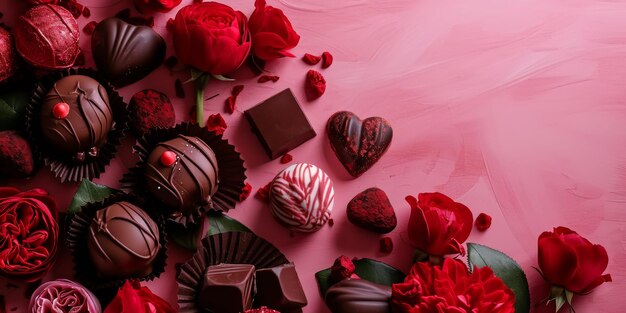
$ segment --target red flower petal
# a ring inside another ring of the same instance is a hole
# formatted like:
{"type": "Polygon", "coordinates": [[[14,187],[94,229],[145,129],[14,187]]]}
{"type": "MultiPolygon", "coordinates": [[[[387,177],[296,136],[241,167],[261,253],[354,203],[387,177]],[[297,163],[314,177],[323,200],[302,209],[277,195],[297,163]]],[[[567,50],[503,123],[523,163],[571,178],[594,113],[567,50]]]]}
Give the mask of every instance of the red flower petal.
{"type": "Polygon", "coordinates": [[[252,186],[248,183],[246,181],[244,188],[243,186],[242,191],[239,198],[239,201],[242,202],[247,199],[250,195],[252,190],[252,186]]]}
{"type": "Polygon", "coordinates": [[[214,132],[217,135],[222,135],[227,127],[227,125],[221,114],[217,113],[209,116],[209,117],[206,124],[206,128],[210,131],[214,132]]]}
{"type": "Polygon", "coordinates": [[[82,10],[82,14],[85,18],[89,18],[91,15],[90,9],[88,7],[84,7],[83,12],[82,10]]]}
{"type": "Polygon", "coordinates": [[[306,64],[311,65],[315,65],[320,62],[322,58],[321,56],[317,56],[307,53],[302,57],[302,59],[306,64]]]}
{"type": "Polygon", "coordinates": [[[235,96],[229,96],[226,100],[226,106],[227,112],[231,114],[234,113],[236,105],[236,101],[237,97],[235,96]]]}
{"type": "Polygon", "coordinates": [[[261,76],[260,76],[257,82],[260,83],[264,83],[269,81],[276,82],[279,80],[279,76],[263,75],[261,76]]]}
{"type": "Polygon", "coordinates": [[[576,269],[578,265],[578,257],[575,249],[565,243],[555,235],[546,231],[540,237],[538,244],[538,260],[539,266],[545,278],[554,285],[564,286],[569,282],[576,272],[576,269]]]}
{"type": "Polygon", "coordinates": [[[492,217],[484,213],[480,213],[477,218],[476,217],[475,224],[476,228],[480,231],[484,231],[490,228],[492,221],[492,217]]]}
{"type": "Polygon", "coordinates": [[[174,27],[174,20],[171,18],[169,18],[166,23],[166,28],[168,31],[172,31],[174,27]]]}
{"type": "Polygon", "coordinates": [[[333,62],[333,55],[328,52],[324,52],[322,55],[322,68],[327,68],[331,66],[333,62]]]}
{"type": "Polygon", "coordinates": [[[282,164],[286,164],[292,161],[293,159],[293,158],[290,154],[286,153],[288,154],[283,155],[280,160],[281,165],[282,164]]]}
{"type": "Polygon", "coordinates": [[[380,252],[383,253],[388,254],[392,252],[393,250],[393,242],[391,238],[389,237],[384,237],[380,239],[380,252]]]}
{"type": "Polygon", "coordinates": [[[97,25],[97,23],[96,21],[92,21],[85,25],[84,29],[83,27],[83,32],[88,35],[90,35],[92,34],[94,30],[97,25]]]}
{"type": "Polygon", "coordinates": [[[271,184],[271,182],[262,187],[257,190],[255,197],[264,202],[269,203],[269,192],[271,184]]]}
{"type": "Polygon", "coordinates": [[[242,92],[245,86],[243,85],[237,85],[232,88],[231,94],[236,97],[242,92]]]}
{"type": "Polygon", "coordinates": [[[326,87],[326,82],[322,74],[317,71],[313,70],[309,70],[307,74],[306,79],[307,92],[311,99],[315,99],[321,97],[325,93],[326,87]]]}

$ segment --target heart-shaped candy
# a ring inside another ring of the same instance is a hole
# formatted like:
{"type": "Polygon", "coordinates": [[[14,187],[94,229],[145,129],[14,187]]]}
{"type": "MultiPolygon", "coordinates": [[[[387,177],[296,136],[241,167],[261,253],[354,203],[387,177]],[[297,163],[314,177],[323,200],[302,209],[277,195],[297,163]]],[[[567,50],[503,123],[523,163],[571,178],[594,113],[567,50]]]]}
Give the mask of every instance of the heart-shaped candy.
{"type": "Polygon", "coordinates": [[[389,123],[384,119],[380,117],[370,117],[364,120],[360,120],[353,112],[342,111],[334,114],[329,120],[327,124],[327,131],[331,146],[340,161],[349,173],[354,177],[359,177],[376,163],[387,150],[392,140],[393,132],[389,123]]]}
{"type": "Polygon", "coordinates": [[[370,188],[355,196],[348,204],[347,209],[347,214],[349,221],[358,226],[377,233],[389,233],[397,226],[397,220],[395,212],[385,192],[378,188],[370,188]]]}
{"type": "Polygon", "coordinates": [[[99,23],[94,30],[91,43],[93,56],[98,69],[116,87],[122,87],[138,81],[146,76],[163,63],[165,56],[166,45],[163,38],[149,27],[131,25],[117,18],[109,18],[99,23]]]}

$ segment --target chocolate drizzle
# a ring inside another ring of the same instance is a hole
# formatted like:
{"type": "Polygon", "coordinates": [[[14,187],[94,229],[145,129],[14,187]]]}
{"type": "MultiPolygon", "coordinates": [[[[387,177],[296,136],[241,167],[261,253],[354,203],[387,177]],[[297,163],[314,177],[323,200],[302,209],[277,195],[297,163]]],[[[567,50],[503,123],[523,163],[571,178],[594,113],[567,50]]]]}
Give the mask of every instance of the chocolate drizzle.
{"type": "Polygon", "coordinates": [[[149,190],[153,195],[173,209],[183,211],[189,211],[198,205],[209,204],[218,187],[218,166],[215,154],[207,144],[198,138],[181,135],[177,135],[175,139],[159,143],[151,153],[148,159],[145,176],[149,190]],[[160,156],[166,151],[173,151],[177,156],[177,161],[171,166],[165,166],[160,163],[160,156]]]}

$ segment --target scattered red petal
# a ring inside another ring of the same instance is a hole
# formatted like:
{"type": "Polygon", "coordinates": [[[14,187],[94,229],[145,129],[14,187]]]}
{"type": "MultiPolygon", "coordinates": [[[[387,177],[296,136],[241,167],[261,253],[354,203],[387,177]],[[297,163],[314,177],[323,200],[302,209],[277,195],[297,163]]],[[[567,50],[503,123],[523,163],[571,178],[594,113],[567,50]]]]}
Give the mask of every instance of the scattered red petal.
{"type": "Polygon", "coordinates": [[[264,83],[269,81],[276,82],[278,81],[280,77],[279,76],[263,75],[259,77],[258,82],[259,83],[264,83]]]}
{"type": "Polygon", "coordinates": [[[281,165],[282,164],[286,164],[292,161],[293,159],[293,158],[290,154],[286,153],[288,154],[283,155],[280,160],[281,165]]]}
{"type": "Polygon", "coordinates": [[[81,50],[77,56],[76,58],[73,66],[77,67],[81,67],[85,65],[85,57],[83,51],[81,50]]]}
{"type": "Polygon", "coordinates": [[[171,18],[169,18],[166,23],[166,28],[168,31],[172,31],[174,27],[174,20],[171,18]]]}
{"type": "Polygon", "coordinates": [[[255,196],[258,199],[264,202],[269,203],[269,192],[271,184],[271,182],[258,189],[255,196]]]}
{"type": "Polygon", "coordinates": [[[214,132],[217,135],[222,135],[226,129],[227,125],[221,114],[217,113],[218,114],[214,114],[210,115],[208,119],[206,124],[206,128],[210,131],[214,132]]]}
{"type": "Polygon", "coordinates": [[[94,30],[98,23],[96,21],[92,21],[90,22],[84,26],[83,31],[84,33],[88,35],[92,35],[94,30]]]}
{"type": "Polygon", "coordinates": [[[327,68],[331,66],[333,62],[333,55],[328,52],[324,52],[322,55],[322,68],[327,68]]]}
{"type": "Polygon", "coordinates": [[[233,114],[236,106],[236,101],[237,97],[235,96],[229,96],[226,101],[226,109],[228,113],[233,114]]]}
{"type": "Polygon", "coordinates": [[[311,99],[315,99],[321,97],[324,93],[326,89],[326,82],[323,76],[320,72],[313,70],[309,70],[307,74],[306,79],[307,93],[311,99]]]}
{"type": "Polygon", "coordinates": [[[165,60],[164,63],[167,68],[171,70],[172,69],[178,64],[178,60],[175,56],[171,56],[165,60]]]}
{"type": "Polygon", "coordinates": [[[492,221],[492,217],[484,213],[480,213],[477,218],[476,217],[475,224],[476,228],[480,231],[485,231],[490,228],[492,221]]]}
{"type": "Polygon", "coordinates": [[[321,56],[317,56],[307,53],[302,57],[302,59],[305,63],[310,65],[314,65],[318,64],[321,60],[322,58],[321,56]]]}
{"type": "Polygon", "coordinates": [[[231,94],[236,97],[237,96],[242,92],[245,86],[243,85],[237,85],[232,88],[231,94]]]}
{"type": "Polygon", "coordinates": [[[204,1],[202,0],[193,0],[193,3],[201,3],[204,1]]]}
{"type": "Polygon", "coordinates": [[[69,10],[72,14],[74,18],[79,18],[82,14],[84,7],[83,5],[79,3],[75,0],[71,0],[66,2],[63,6],[69,10]]]}
{"type": "Polygon", "coordinates": [[[179,98],[185,98],[185,92],[182,83],[180,79],[176,79],[175,84],[176,96],[179,98]]]}
{"type": "Polygon", "coordinates": [[[246,182],[244,187],[242,189],[239,200],[242,202],[247,199],[250,195],[252,190],[252,186],[248,183],[246,182]]]}
{"type": "Polygon", "coordinates": [[[384,237],[380,239],[380,252],[383,253],[388,254],[392,252],[393,250],[393,242],[391,238],[389,237],[384,237]]]}
{"type": "Polygon", "coordinates": [[[85,18],[89,18],[91,15],[90,9],[88,7],[84,7],[83,12],[82,10],[82,14],[85,18]]]}
{"type": "Polygon", "coordinates": [[[330,227],[334,226],[334,219],[330,218],[328,221],[328,223],[330,227]]]}
{"type": "Polygon", "coordinates": [[[355,273],[355,269],[356,269],[355,265],[352,260],[350,260],[346,255],[342,255],[337,258],[331,268],[331,272],[330,276],[331,282],[336,283],[347,278],[352,277],[355,273]]]}

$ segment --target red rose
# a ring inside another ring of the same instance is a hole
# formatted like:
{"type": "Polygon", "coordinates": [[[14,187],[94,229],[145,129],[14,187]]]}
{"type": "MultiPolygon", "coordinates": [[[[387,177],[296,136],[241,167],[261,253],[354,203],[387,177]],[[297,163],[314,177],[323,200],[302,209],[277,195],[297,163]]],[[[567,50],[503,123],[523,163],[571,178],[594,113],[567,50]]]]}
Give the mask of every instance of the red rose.
{"type": "Polygon", "coordinates": [[[448,254],[465,253],[464,249],[461,245],[468,237],[472,229],[473,217],[472,213],[465,205],[455,202],[448,197],[440,193],[423,193],[418,195],[418,199],[412,196],[407,196],[406,199],[412,208],[411,213],[408,230],[409,239],[416,248],[432,256],[442,256],[448,254]]]}
{"type": "Polygon", "coordinates": [[[475,267],[470,275],[468,269],[464,263],[451,259],[446,259],[442,267],[425,262],[416,262],[403,283],[393,285],[391,305],[393,313],[420,313],[443,312],[455,313],[466,312],[514,313],[515,294],[505,285],[501,279],[494,275],[492,270],[488,267],[479,268],[475,267]]]}
{"type": "Polygon", "coordinates": [[[164,12],[162,13],[168,12],[180,4],[182,0],[134,0],[134,3],[138,11],[143,13],[156,12],[164,12]]]}
{"type": "Polygon", "coordinates": [[[239,11],[234,11],[231,7],[215,2],[190,4],[180,10],[176,16],[173,27],[174,45],[177,56],[184,63],[194,67],[200,71],[216,75],[221,75],[234,71],[244,62],[251,48],[250,35],[245,15],[239,11]]]}
{"type": "Polygon", "coordinates": [[[0,187],[0,277],[30,282],[34,281],[42,277],[53,264],[57,251],[57,244],[59,228],[57,222],[57,212],[55,202],[49,197],[47,192],[41,189],[37,189],[21,192],[17,189],[8,187],[0,187]]]}
{"type": "Polygon", "coordinates": [[[161,313],[173,313],[177,312],[170,306],[170,304],[150,291],[147,287],[141,287],[138,281],[126,281],[124,285],[119,289],[116,296],[106,308],[103,313],[125,313],[129,312],[136,313],[152,313],[156,312],[161,313]]]}
{"type": "Polygon", "coordinates": [[[573,231],[565,227],[556,227],[553,232],[545,232],[540,235],[538,241],[538,258],[539,266],[546,280],[555,286],[563,288],[570,292],[579,293],[586,293],[605,282],[610,282],[612,277],[608,274],[602,275],[608,264],[608,256],[605,248],[600,245],[595,245],[590,242],[573,231]]]}
{"type": "Polygon", "coordinates": [[[281,10],[270,6],[266,6],[266,0],[256,0],[255,5],[255,10],[251,16],[249,24],[252,35],[252,51],[255,56],[266,61],[284,57],[293,57],[295,56],[286,50],[294,48],[298,44],[300,37],[295,31],[288,19],[281,10]]]}

